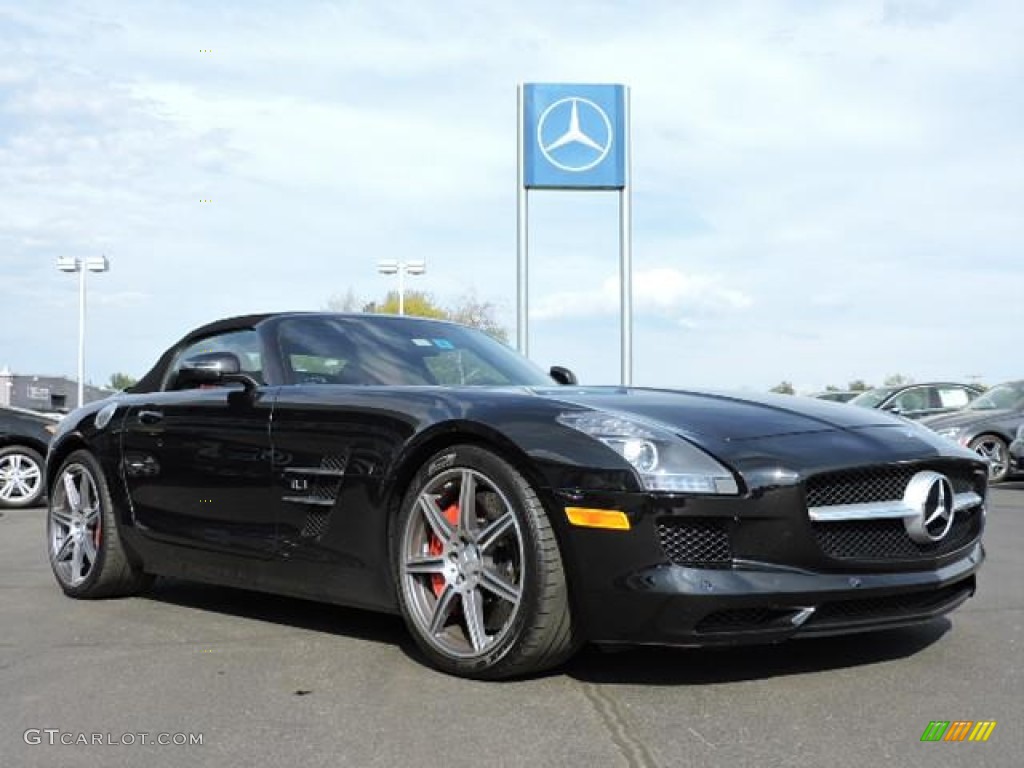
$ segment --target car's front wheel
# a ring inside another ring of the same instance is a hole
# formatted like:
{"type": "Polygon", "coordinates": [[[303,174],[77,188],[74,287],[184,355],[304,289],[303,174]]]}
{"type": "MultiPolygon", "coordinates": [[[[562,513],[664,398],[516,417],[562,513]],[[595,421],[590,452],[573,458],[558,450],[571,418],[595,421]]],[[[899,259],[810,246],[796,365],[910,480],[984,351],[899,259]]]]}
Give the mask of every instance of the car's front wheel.
{"type": "Polygon", "coordinates": [[[1006,480],[1009,474],[1010,467],[1008,445],[1003,439],[995,435],[986,434],[976,438],[969,443],[968,447],[988,462],[989,468],[989,482],[994,484],[1006,480]]]}
{"type": "Polygon", "coordinates": [[[395,525],[392,547],[395,575],[403,615],[421,650],[435,666],[451,674],[482,679],[495,679],[534,673],[563,662],[576,647],[566,579],[558,543],[543,505],[529,482],[504,459],[480,447],[463,445],[447,448],[429,459],[410,484],[395,525]]]}
{"type": "Polygon", "coordinates": [[[93,455],[84,449],[70,454],[60,467],[49,501],[47,532],[49,558],[56,580],[67,595],[78,598],[114,597],[135,594],[148,586],[153,581],[129,557],[124,547],[116,521],[114,507],[102,469],[93,455]]]}
{"type": "Polygon", "coordinates": [[[26,446],[8,446],[0,450],[0,507],[15,508],[31,507],[39,503],[43,494],[43,459],[37,451],[26,446]]]}

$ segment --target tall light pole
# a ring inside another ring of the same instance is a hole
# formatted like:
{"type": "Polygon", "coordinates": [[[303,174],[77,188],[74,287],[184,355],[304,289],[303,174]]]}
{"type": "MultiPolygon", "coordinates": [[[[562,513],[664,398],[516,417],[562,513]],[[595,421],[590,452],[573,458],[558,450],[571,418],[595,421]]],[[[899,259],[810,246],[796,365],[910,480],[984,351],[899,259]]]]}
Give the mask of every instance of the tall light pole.
{"type": "Polygon", "coordinates": [[[84,259],[67,256],[58,258],[57,266],[60,271],[71,273],[75,272],[79,273],[79,319],[78,362],[77,407],[84,405],[85,325],[86,299],[86,272],[105,272],[109,270],[109,261],[105,256],[91,257],[84,259]]]}
{"type": "Polygon", "coordinates": [[[398,274],[399,315],[404,315],[404,283],[405,275],[420,275],[425,274],[426,270],[425,262],[421,261],[415,262],[409,262],[390,260],[378,261],[378,271],[382,274],[398,274]]]}

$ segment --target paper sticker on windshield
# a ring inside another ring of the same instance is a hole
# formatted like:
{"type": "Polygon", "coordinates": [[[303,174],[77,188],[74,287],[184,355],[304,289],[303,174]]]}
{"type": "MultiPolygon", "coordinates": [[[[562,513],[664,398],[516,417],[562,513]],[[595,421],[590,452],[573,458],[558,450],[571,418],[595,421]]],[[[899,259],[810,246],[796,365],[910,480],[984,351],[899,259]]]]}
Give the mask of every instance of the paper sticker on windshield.
{"type": "Polygon", "coordinates": [[[426,347],[432,346],[431,341],[426,339],[417,338],[412,339],[412,343],[417,346],[426,347]]]}
{"type": "Polygon", "coordinates": [[[451,350],[455,348],[453,344],[449,340],[445,339],[435,338],[433,341],[434,345],[441,349],[451,350]]]}

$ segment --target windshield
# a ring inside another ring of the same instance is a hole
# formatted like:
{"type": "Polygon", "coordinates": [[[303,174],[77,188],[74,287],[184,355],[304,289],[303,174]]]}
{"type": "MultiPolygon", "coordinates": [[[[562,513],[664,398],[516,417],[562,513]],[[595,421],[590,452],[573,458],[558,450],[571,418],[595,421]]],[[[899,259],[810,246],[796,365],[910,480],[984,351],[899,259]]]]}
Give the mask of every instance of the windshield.
{"type": "Polygon", "coordinates": [[[876,388],[864,392],[848,401],[849,404],[872,408],[876,407],[894,392],[896,388],[876,388]]]}
{"type": "Polygon", "coordinates": [[[320,383],[382,385],[414,385],[549,386],[553,381],[528,360],[483,332],[458,325],[408,317],[371,316],[361,317],[311,315],[286,318],[278,325],[278,342],[286,379],[294,383],[320,383]]]}
{"type": "Polygon", "coordinates": [[[986,392],[970,403],[966,408],[972,410],[998,410],[1006,409],[1010,410],[1024,408],[1024,382],[1016,382],[996,386],[986,392]]]}

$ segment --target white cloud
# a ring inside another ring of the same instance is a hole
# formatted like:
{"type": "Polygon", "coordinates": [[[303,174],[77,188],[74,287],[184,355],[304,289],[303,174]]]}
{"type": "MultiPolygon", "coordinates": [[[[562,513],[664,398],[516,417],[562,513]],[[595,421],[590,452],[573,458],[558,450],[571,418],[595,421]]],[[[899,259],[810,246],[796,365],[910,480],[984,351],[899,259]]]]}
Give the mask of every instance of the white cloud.
{"type": "MultiPolygon", "coordinates": [[[[446,298],[474,286],[481,297],[514,308],[514,88],[517,81],[620,81],[632,86],[634,153],[634,281],[638,380],[767,386],[788,378],[802,388],[901,371],[912,376],[982,374],[990,381],[1020,374],[1005,352],[1005,329],[1019,327],[1024,149],[1019,73],[1024,69],[1024,7],[1016,0],[901,0],[812,3],[805,0],[653,1],[637,9],[605,0],[500,4],[419,2],[173,5],[77,0],[37,7],[20,2],[0,6],[0,348],[18,370],[70,369],[73,287],[51,267],[57,255],[107,252],[114,270],[96,280],[90,320],[90,376],[101,381],[113,370],[143,371],[166,341],[215,316],[269,307],[313,308],[348,288],[369,299],[390,287],[372,268],[377,257],[413,254],[427,259],[430,271],[417,284],[446,298]],[[38,305],[61,309],[39,318],[38,305]]],[[[544,323],[530,350],[540,359],[560,361],[570,349],[587,380],[614,380],[617,291],[613,196],[551,195],[531,202],[533,318],[544,323]]]]}
{"type": "MultiPolygon", "coordinates": [[[[732,311],[745,309],[752,304],[752,299],[742,291],[725,285],[721,275],[689,274],[667,266],[634,271],[632,282],[632,297],[635,314],[657,314],[693,323],[685,318],[694,313],[732,311]]],[[[618,314],[620,301],[620,279],[616,276],[607,278],[597,287],[591,289],[560,291],[545,295],[531,312],[531,317],[540,320],[551,320],[560,318],[618,314]]]]}

